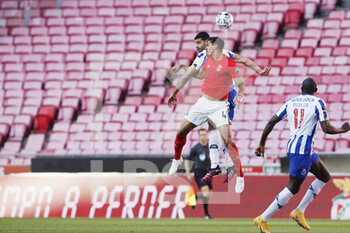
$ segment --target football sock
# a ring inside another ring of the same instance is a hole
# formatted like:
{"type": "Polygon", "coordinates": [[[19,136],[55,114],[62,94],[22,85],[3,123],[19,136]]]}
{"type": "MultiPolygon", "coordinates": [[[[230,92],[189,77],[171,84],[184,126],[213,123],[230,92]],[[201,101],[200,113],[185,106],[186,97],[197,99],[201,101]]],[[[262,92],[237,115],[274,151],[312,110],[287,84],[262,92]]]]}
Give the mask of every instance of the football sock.
{"type": "Polygon", "coordinates": [[[174,158],[175,160],[179,160],[181,157],[182,150],[184,145],[185,145],[186,141],[186,136],[179,136],[178,133],[175,140],[174,151],[175,151],[174,158]]]}
{"type": "Polygon", "coordinates": [[[220,134],[218,130],[216,129],[217,130],[213,130],[209,131],[209,152],[211,163],[211,168],[216,168],[219,164],[219,160],[220,152],[219,148],[220,140],[220,134]]]}
{"type": "Polygon", "coordinates": [[[234,142],[233,141],[230,147],[229,145],[228,152],[232,161],[233,162],[237,172],[237,176],[242,177],[244,177],[244,174],[242,169],[241,162],[238,149],[234,142]]]}
{"type": "Polygon", "coordinates": [[[297,209],[304,213],[307,207],[311,202],[318,194],[325,185],[326,183],[318,179],[315,179],[312,183],[304,196],[297,209]]]}
{"type": "Polygon", "coordinates": [[[204,212],[205,210],[205,215],[209,215],[208,210],[208,198],[203,196],[202,198],[203,202],[204,212]]]}
{"type": "Polygon", "coordinates": [[[228,151],[226,147],[225,148],[225,144],[222,148],[223,148],[223,151],[226,161],[228,167],[232,167],[234,166],[233,162],[228,153],[228,151]]]}
{"type": "Polygon", "coordinates": [[[275,199],[265,211],[262,215],[261,215],[264,222],[268,221],[272,215],[285,205],[294,195],[290,190],[286,187],[279,193],[275,199]]]}
{"type": "Polygon", "coordinates": [[[220,147],[223,151],[223,153],[225,157],[226,162],[228,167],[230,167],[234,166],[234,165],[231,158],[230,157],[228,153],[228,151],[224,142],[220,136],[220,143],[221,141],[220,147]]]}

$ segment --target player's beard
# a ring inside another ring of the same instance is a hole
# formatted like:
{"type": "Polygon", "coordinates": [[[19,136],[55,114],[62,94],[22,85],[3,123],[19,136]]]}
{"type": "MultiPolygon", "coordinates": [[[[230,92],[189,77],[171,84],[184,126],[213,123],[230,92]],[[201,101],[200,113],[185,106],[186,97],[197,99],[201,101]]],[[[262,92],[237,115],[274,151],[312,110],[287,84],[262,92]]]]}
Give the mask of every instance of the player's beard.
{"type": "Polygon", "coordinates": [[[197,49],[198,51],[198,53],[200,53],[206,49],[204,48],[202,49],[197,49]]]}

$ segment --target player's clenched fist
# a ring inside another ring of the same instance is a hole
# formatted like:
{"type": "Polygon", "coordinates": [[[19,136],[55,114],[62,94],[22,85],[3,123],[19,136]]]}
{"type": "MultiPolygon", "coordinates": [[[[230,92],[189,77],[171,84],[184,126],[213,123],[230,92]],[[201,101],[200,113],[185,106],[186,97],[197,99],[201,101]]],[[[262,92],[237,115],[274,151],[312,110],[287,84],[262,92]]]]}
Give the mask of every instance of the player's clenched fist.
{"type": "Polygon", "coordinates": [[[264,157],[264,147],[260,145],[256,148],[255,153],[255,155],[259,157],[262,157],[260,156],[264,157]]]}
{"type": "Polygon", "coordinates": [[[170,97],[169,97],[167,102],[169,107],[171,108],[172,107],[176,105],[177,103],[177,99],[176,94],[171,94],[170,97]]]}
{"type": "Polygon", "coordinates": [[[349,122],[346,122],[340,127],[346,131],[346,132],[350,130],[350,126],[349,122]]]}

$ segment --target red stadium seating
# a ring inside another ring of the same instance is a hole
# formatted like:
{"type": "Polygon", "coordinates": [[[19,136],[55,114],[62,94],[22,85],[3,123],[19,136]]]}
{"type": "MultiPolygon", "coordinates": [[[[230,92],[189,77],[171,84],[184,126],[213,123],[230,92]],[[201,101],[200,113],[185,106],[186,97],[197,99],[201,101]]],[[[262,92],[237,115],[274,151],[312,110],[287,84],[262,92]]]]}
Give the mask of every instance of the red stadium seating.
{"type": "Polygon", "coordinates": [[[48,131],[48,129],[52,124],[56,116],[57,112],[57,111],[56,107],[52,106],[42,106],[44,107],[40,107],[37,114],[34,119],[34,131],[37,133],[47,133],[48,131]]]}
{"type": "MultiPolygon", "coordinates": [[[[185,89],[175,112],[164,104],[171,89],[164,87],[172,79],[168,72],[174,64],[190,64],[196,53],[193,39],[197,30],[205,30],[211,34],[224,36],[227,49],[235,48],[239,45],[254,48],[242,50],[241,54],[254,60],[261,66],[272,64],[273,68],[268,79],[254,76],[246,80],[247,92],[244,104],[259,111],[255,114],[244,114],[237,111],[237,120],[244,122],[236,127],[243,132],[237,134],[242,152],[251,152],[256,139],[251,132],[262,127],[273,113],[272,106],[278,106],[291,96],[299,92],[301,80],[307,75],[313,75],[320,83],[320,92],[329,103],[330,113],[337,120],[345,119],[350,108],[344,109],[344,114],[333,110],[337,103],[349,103],[348,60],[350,44],[349,14],[342,10],[331,11],[327,19],[313,18],[317,9],[335,9],[336,0],[276,1],[240,1],[236,3],[210,0],[124,1],[90,1],[63,1],[60,9],[56,8],[55,1],[34,1],[38,9],[32,9],[32,19],[28,27],[23,27],[23,8],[18,8],[14,1],[4,1],[0,6],[2,13],[0,19],[0,83],[2,90],[0,101],[3,107],[0,111],[0,140],[4,145],[0,153],[35,153],[42,150],[53,153],[157,153],[172,152],[173,135],[188,109],[199,97],[201,81],[193,80],[190,86],[185,89]],[[231,29],[222,34],[216,27],[214,19],[217,13],[224,9],[234,14],[235,22],[231,29]],[[32,133],[31,126],[35,132],[47,134],[38,136],[38,144],[32,149],[26,140],[38,135],[32,133]],[[304,34],[298,26],[302,19],[307,19],[304,34]],[[284,40],[277,39],[277,33],[284,33],[284,40]],[[131,148],[135,140],[143,142],[131,148]],[[255,48],[263,38],[261,49],[255,48]],[[44,147],[45,135],[48,139],[44,147]]],[[[320,143],[320,149],[343,151],[350,146],[345,140],[338,142],[323,138],[324,143],[320,143]]],[[[268,146],[269,150],[283,151],[285,136],[284,124],[274,136],[276,143],[268,146]]],[[[242,74],[251,75],[249,71],[242,68],[242,74]]],[[[259,162],[248,159],[252,164],[259,162]]]]}

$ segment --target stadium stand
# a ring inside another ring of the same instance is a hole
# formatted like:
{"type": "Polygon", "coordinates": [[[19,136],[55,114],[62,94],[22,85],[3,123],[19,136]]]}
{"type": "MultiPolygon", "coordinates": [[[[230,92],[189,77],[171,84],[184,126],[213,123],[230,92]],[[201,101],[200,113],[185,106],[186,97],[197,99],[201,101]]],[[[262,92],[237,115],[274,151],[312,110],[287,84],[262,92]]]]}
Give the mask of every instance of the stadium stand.
{"type": "MultiPolygon", "coordinates": [[[[193,37],[199,30],[205,30],[212,34],[219,34],[225,38],[227,49],[235,51],[241,49],[240,53],[255,60],[258,64],[264,66],[272,64],[272,75],[268,77],[258,77],[242,67],[247,79],[247,93],[242,108],[238,110],[232,126],[235,140],[242,153],[251,153],[258,143],[259,136],[266,122],[285,100],[299,93],[300,84],[306,75],[314,76],[319,85],[319,95],[329,104],[329,114],[336,124],[341,121],[350,120],[350,82],[349,75],[350,35],[350,11],[336,9],[336,0],[306,0],[302,1],[282,0],[229,1],[223,0],[163,0],[63,0],[60,8],[56,8],[56,0],[35,0],[29,1],[3,0],[0,6],[0,100],[2,105],[0,119],[1,163],[29,163],[30,156],[17,161],[5,154],[29,155],[37,153],[54,154],[171,154],[173,150],[173,140],[184,114],[200,95],[201,81],[194,80],[184,90],[182,100],[174,112],[165,104],[170,89],[176,80],[167,79],[169,69],[175,64],[190,64],[195,56],[193,37]],[[221,32],[215,26],[215,14],[225,9],[234,15],[234,24],[228,32],[221,32]],[[23,14],[26,1],[31,7],[31,17],[28,27],[24,26],[23,14]],[[317,11],[331,11],[327,18],[314,18],[317,11]]],[[[350,139],[345,136],[324,136],[320,133],[315,144],[317,150],[328,151],[344,151],[350,149],[350,139]]],[[[284,152],[288,124],[280,124],[267,145],[268,152],[284,152]]],[[[184,150],[188,150],[197,138],[192,133],[184,150]]],[[[268,162],[278,163],[278,156],[268,162]]]]}

